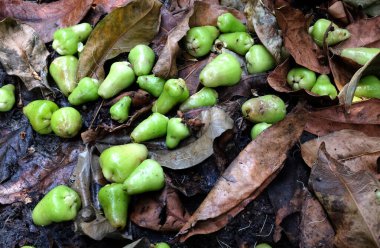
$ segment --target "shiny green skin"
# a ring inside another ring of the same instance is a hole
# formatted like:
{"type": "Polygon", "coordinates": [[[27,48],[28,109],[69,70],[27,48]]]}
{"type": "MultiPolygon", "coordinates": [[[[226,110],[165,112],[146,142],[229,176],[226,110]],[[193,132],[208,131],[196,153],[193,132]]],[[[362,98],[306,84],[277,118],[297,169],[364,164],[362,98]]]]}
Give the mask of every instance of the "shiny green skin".
{"type": "Polygon", "coordinates": [[[48,225],[54,222],[54,223],[68,221],[75,219],[76,215],[81,206],[81,200],[77,192],[70,188],[64,185],[59,185],[48,192],[36,206],[32,212],[32,218],[35,225],[44,226],[48,225]]]}
{"type": "Polygon", "coordinates": [[[261,133],[266,129],[270,127],[273,124],[264,123],[266,122],[260,122],[262,123],[258,123],[253,126],[250,133],[252,141],[254,139],[261,133]]]}
{"type": "Polygon", "coordinates": [[[98,80],[93,78],[85,77],[80,80],[77,86],[72,92],[69,96],[68,99],[71,105],[80,105],[89,102],[97,100],[99,97],[98,93],[98,89],[100,84],[98,80]]]}
{"type": "Polygon", "coordinates": [[[342,50],[340,56],[350,59],[361,65],[363,65],[373,58],[376,55],[380,52],[380,48],[370,48],[362,47],[358,47],[356,48],[346,48],[342,50]]]}
{"type": "Polygon", "coordinates": [[[181,118],[171,118],[168,122],[167,129],[166,144],[169,149],[172,149],[178,146],[179,142],[189,136],[190,136],[190,131],[188,127],[183,123],[181,118]]]}
{"type": "Polygon", "coordinates": [[[78,59],[70,54],[65,56],[58,57],[50,64],[49,71],[50,75],[51,75],[58,87],[65,96],[67,96],[76,88],[77,84],[76,78],[78,66],[78,59]]]}
{"type": "Polygon", "coordinates": [[[186,85],[186,83],[183,79],[179,78],[180,79],[170,79],[165,83],[163,91],[159,97],[154,103],[152,109],[153,112],[162,113],[160,114],[165,114],[171,110],[174,106],[183,102],[187,99],[189,98],[189,91],[186,85]]]}
{"type": "Polygon", "coordinates": [[[349,38],[350,34],[348,30],[340,28],[337,25],[326,19],[319,19],[313,26],[309,28],[309,32],[311,35],[316,44],[321,47],[323,46],[323,41],[325,33],[328,32],[328,34],[326,38],[326,42],[329,46],[334,45],[340,42],[349,38]],[[333,30],[334,31],[327,31],[331,23],[333,30]]]}
{"type": "Polygon", "coordinates": [[[246,54],[245,57],[246,59],[248,72],[251,74],[265,72],[272,69],[276,66],[276,62],[275,60],[269,51],[263,45],[259,44],[260,45],[253,45],[246,54]]]}
{"type": "Polygon", "coordinates": [[[155,60],[155,56],[154,52],[149,46],[145,45],[138,45],[131,49],[131,50],[128,56],[128,59],[132,65],[134,73],[137,75],[135,76],[141,76],[150,74],[154,65],[155,60]]]}
{"type": "Polygon", "coordinates": [[[28,246],[30,245],[26,246],[22,246],[21,248],[36,248],[33,246],[28,246]]]}
{"type": "Polygon", "coordinates": [[[358,97],[375,98],[380,99],[380,79],[373,75],[369,75],[360,79],[360,81],[359,81],[354,95],[358,97]]]}
{"type": "Polygon", "coordinates": [[[217,41],[221,41],[226,44],[226,46],[228,49],[233,51],[241,55],[245,55],[248,51],[254,44],[254,40],[253,39],[248,33],[244,32],[237,32],[233,33],[230,33],[222,34],[218,37],[217,41]]]}
{"type": "Polygon", "coordinates": [[[160,164],[154,160],[150,159],[146,159],[139,165],[123,183],[123,189],[126,190],[129,195],[133,195],[151,191],[155,191],[159,190],[163,188],[165,184],[165,176],[162,168],[160,164]]]}
{"type": "Polygon", "coordinates": [[[77,135],[81,129],[82,125],[82,119],[81,115],[75,108],[69,107],[63,107],[56,111],[55,111],[51,117],[51,127],[54,133],[58,136],[62,138],[71,138],[77,135]]]}
{"type": "Polygon", "coordinates": [[[263,243],[256,245],[256,247],[254,248],[272,248],[269,244],[263,243]]]}
{"type": "Polygon", "coordinates": [[[140,88],[148,92],[155,97],[159,97],[162,92],[164,88],[164,85],[166,81],[164,79],[157,77],[156,77],[153,75],[147,75],[145,76],[139,76],[136,81],[140,88]]]}
{"type": "Polygon", "coordinates": [[[116,121],[120,123],[122,123],[126,121],[128,119],[129,115],[129,111],[132,101],[132,99],[128,96],[126,96],[122,98],[111,107],[110,110],[111,118],[116,121]]]}
{"type": "Polygon", "coordinates": [[[311,90],[311,92],[321,96],[329,96],[333,101],[337,96],[337,91],[333,84],[331,82],[328,76],[323,74],[318,77],[315,84],[311,90]]]}
{"type": "Polygon", "coordinates": [[[157,113],[153,113],[153,114],[143,121],[137,126],[135,128],[132,132],[130,136],[134,142],[139,143],[149,140],[165,136],[167,132],[168,117],[164,116],[163,114],[157,113]]]}
{"type": "Polygon", "coordinates": [[[42,134],[48,134],[52,132],[51,124],[51,120],[53,113],[59,109],[58,105],[51,101],[47,100],[36,100],[31,102],[23,108],[23,112],[24,114],[28,119],[33,128],[37,133],[42,134]]]}
{"type": "Polygon", "coordinates": [[[82,42],[87,39],[90,34],[92,31],[92,26],[88,23],[82,23],[75,25],[68,28],[70,29],[76,34],[80,42],[82,42]]]}
{"type": "Polygon", "coordinates": [[[140,163],[146,159],[148,155],[148,151],[145,145],[132,143],[123,145],[113,146],[105,150],[101,153],[99,161],[102,172],[104,176],[108,181],[112,182],[123,183],[126,178],[135,170],[140,163]]]}
{"type": "Polygon", "coordinates": [[[108,184],[101,188],[98,194],[98,199],[101,206],[107,219],[113,227],[123,229],[126,225],[127,222],[128,206],[130,202],[130,198],[128,194],[123,190],[123,184],[119,183],[111,183],[113,184],[108,184]]]}
{"type": "Polygon", "coordinates": [[[265,122],[271,124],[276,123],[284,119],[286,115],[286,108],[285,104],[282,99],[274,95],[265,95],[247,100],[242,106],[242,110],[243,116],[252,122],[256,123],[261,122],[265,122]]]}
{"type": "Polygon", "coordinates": [[[134,82],[135,78],[135,74],[131,67],[128,66],[131,65],[127,62],[114,62],[111,66],[109,73],[100,86],[98,90],[98,95],[104,99],[108,99],[116,95],[123,90],[127,88],[134,82]]]}
{"type": "Polygon", "coordinates": [[[180,105],[179,110],[183,112],[189,111],[189,110],[202,107],[213,106],[217,103],[218,99],[218,93],[214,89],[206,87],[204,87],[199,91],[193,95],[192,95],[185,101],[180,105]]]}
{"type": "Polygon", "coordinates": [[[163,242],[161,242],[156,244],[155,244],[154,248],[170,248],[170,247],[167,243],[163,242]]]}
{"type": "Polygon", "coordinates": [[[82,23],[71,27],[63,28],[56,30],[53,35],[53,41],[52,45],[53,49],[57,51],[61,55],[74,55],[78,50],[78,44],[83,41],[88,37],[92,30],[91,24],[86,23],[82,23]]]}
{"type": "Polygon", "coordinates": [[[4,112],[8,111],[12,109],[14,105],[16,100],[15,97],[15,93],[14,95],[15,88],[13,84],[7,84],[0,88],[0,112],[4,112]]]}
{"type": "Polygon", "coordinates": [[[187,33],[185,39],[185,44],[187,52],[191,55],[195,57],[201,57],[208,54],[211,50],[212,47],[215,40],[218,36],[219,35],[219,31],[216,27],[212,26],[199,26],[201,27],[196,27],[190,28],[190,29],[187,33]]]}
{"type": "Polygon", "coordinates": [[[206,87],[231,86],[235,85],[239,82],[241,77],[242,71],[239,61],[232,55],[227,53],[224,53],[219,55],[208,64],[204,67],[200,74],[199,78],[201,83],[206,87]]]}
{"type": "Polygon", "coordinates": [[[247,32],[246,26],[238,19],[232,14],[230,13],[225,13],[221,15],[220,15],[217,20],[217,26],[222,33],[242,32],[247,32]]]}
{"type": "Polygon", "coordinates": [[[302,89],[311,90],[314,85],[316,82],[316,73],[306,68],[301,67],[297,67],[290,70],[287,75],[287,81],[293,90],[298,90],[302,89]]]}

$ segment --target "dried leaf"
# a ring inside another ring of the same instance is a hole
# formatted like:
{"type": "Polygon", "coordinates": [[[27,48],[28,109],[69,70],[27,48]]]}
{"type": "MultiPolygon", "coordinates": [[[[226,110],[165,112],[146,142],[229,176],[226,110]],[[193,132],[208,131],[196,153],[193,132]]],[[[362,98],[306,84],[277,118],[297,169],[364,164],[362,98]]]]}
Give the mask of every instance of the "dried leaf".
{"type": "Polygon", "coordinates": [[[246,205],[258,196],[280,171],[287,156],[287,152],[296,142],[302,133],[305,121],[305,112],[299,105],[296,110],[290,114],[282,121],[270,127],[248,145],[235,159],[219,179],[209,194],[179,233],[182,242],[194,235],[199,234],[205,234],[217,231],[226,225],[230,218],[235,216],[244,209],[246,205]]]}
{"type": "Polygon", "coordinates": [[[98,72],[102,70],[103,65],[106,60],[113,58],[123,52],[127,52],[137,44],[148,44],[154,37],[159,30],[160,22],[160,11],[161,3],[156,0],[134,0],[124,7],[116,9],[98,23],[90,35],[84,49],[79,58],[78,73],[77,78],[80,79],[87,76],[92,77],[96,77],[98,72]]]}
{"type": "Polygon", "coordinates": [[[151,246],[151,245],[150,241],[146,238],[142,238],[138,240],[123,247],[124,248],[150,248],[151,246]]]}
{"type": "Polygon", "coordinates": [[[38,4],[35,2],[19,0],[14,0],[10,1],[0,1],[0,20],[6,17],[11,17],[19,20],[24,23],[30,25],[38,33],[40,37],[45,43],[50,42],[53,38],[53,34],[56,29],[69,26],[75,25],[84,17],[91,6],[92,0],[84,0],[80,1],[74,0],[60,0],[45,4],[38,4]]]}
{"type": "MultiPolygon", "coordinates": [[[[245,7],[246,3],[246,0],[220,0],[220,2],[221,5],[227,7],[236,9],[240,11],[243,11],[245,7]]],[[[219,1],[215,1],[218,2],[219,2],[219,1]]]]}
{"type": "Polygon", "coordinates": [[[91,23],[95,25],[98,22],[102,15],[109,13],[115,9],[118,8],[122,7],[126,5],[133,0],[94,0],[91,6],[90,17],[91,23]]]}
{"type": "Polygon", "coordinates": [[[52,91],[49,86],[46,78],[47,74],[47,64],[46,60],[49,54],[43,42],[38,38],[38,34],[29,26],[9,18],[0,21],[0,61],[8,75],[15,75],[21,78],[27,89],[31,90],[35,88],[40,88],[45,94],[53,92],[52,91]]]}
{"type": "Polygon", "coordinates": [[[342,164],[335,160],[327,152],[323,142],[318,153],[317,164],[312,167],[310,178],[310,184],[313,188],[316,195],[322,204],[334,226],[336,233],[334,244],[337,247],[364,247],[368,248],[380,246],[380,204],[376,197],[376,191],[380,191],[380,182],[369,172],[365,171],[353,172],[342,164]]]}
{"type": "Polygon", "coordinates": [[[356,7],[362,7],[364,8],[369,6],[377,2],[375,1],[377,0],[343,0],[343,1],[352,5],[356,7]]]}
{"type": "Polygon", "coordinates": [[[345,59],[339,56],[331,56],[333,57],[329,57],[329,64],[334,80],[334,82],[340,92],[343,88],[350,80],[356,71],[361,67],[355,63],[349,63],[352,62],[347,60],[349,59],[345,59]]]}
{"type": "Polygon", "coordinates": [[[345,24],[346,24],[349,22],[349,18],[347,16],[344,4],[343,5],[342,1],[337,1],[327,8],[328,13],[335,19],[345,24]]]}

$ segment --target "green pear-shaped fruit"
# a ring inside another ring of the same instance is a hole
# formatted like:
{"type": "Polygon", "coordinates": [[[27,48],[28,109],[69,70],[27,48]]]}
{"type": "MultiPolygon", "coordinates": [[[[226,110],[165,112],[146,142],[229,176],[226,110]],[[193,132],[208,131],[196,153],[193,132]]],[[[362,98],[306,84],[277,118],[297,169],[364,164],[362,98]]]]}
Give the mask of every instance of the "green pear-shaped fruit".
{"type": "Polygon", "coordinates": [[[149,46],[145,45],[138,45],[131,49],[131,50],[128,56],[128,59],[132,65],[134,73],[136,74],[136,76],[148,75],[151,71],[153,67],[155,60],[155,56],[154,52],[149,46]]]}
{"type": "Polygon", "coordinates": [[[370,48],[362,47],[358,47],[356,48],[346,48],[342,50],[340,56],[351,59],[361,65],[363,65],[373,58],[375,56],[380,52],[380,48],[370,48]]]}
{"type": "Polygon", "coordinates": [[[82,119],[81,115],[75,108],[69,107],[63,107],[56,111],[55,111],[51,117],[51,127],[54,133],[58,136],[64,138],[71,138],[77,135],[79,132],[82,126],[82,119]]]}
{"type": "Polygon", "coordinates": [[[129,111],[132,101],[132,99],[128,96],[126,96],[122,98],[110,108],[110,110],[111,118],[116,121],[120,123],[122,123],[126,121],[128,119],[129,115],[129,111]]]}
{"type": "Polygon", "coordinates": [[[232,55],[227,53],[224,53],[219,55],[203,68],[201,72],[199,77],[200,81],[203,85],[207,87],[230,86],[237,84],[240,80],[242,72],[239,61],[232,55]]]}
{"type": "Polygon", "coordinates": [[[272,124],[280,121],[285,118],[286,114],[286,108],[285,104],[282,99],[274,95],[265,95],[247,100],[242,106],[242,112],[244,117],[251,121],[256,123],[259,122],[264,122],[272,124]]]}
{"type": "Polygon", "coordinates": [[[154,247],[155,248],[170,248],[170,247],[167,243],[163,242],[159,242],[161,243],[156,243],[154,247]]]}
{"type": "Polygon", "coordinates": [[[273,247],[266,243],[262,243],[255,246],[257,247],[254,248],[271,248],[273,247]]]}
{"type": "Polygon", "coordinates": [[[261,133],[266,129],[270,127],[273,124],[264,123],[266,122],[260,122],[262,123],[258,123],[253,126],[250,133],[252,141],[254,139],[261,133]]]}
{"type": "Polygon", "coordinates": [[[217,103],[218,99],[218,93],[214,89],[206,87],[205,87],[190,97],[180,105],[179,110],[183,112],[189,111],[189,110],[202,107],[213,106],[217,103]]]}
{"type": "Polygon", "coordinates": [[[276,62],[271,53],[262,45],[253,45],[246,54],[245,57],[246,59],[248,72],[251,74],[265,72],[272,69],[276,66],[276,62]]]}
{"type": "Polygon", "coordinates": [[[245,55],[252,46],[253,46],[254,42],[253,38],[247,33],[245,32],[234,32],[236,33],[231,33],[221,34],[216,41],[216,42],[220,41],[223,42],[228,49],[233,51],[241,55],[245,55]]]}
{"type": "Polygon", "coordinates": [[[135,80],[135,76],[134,72],[130,66],[129,62],[114,62],[111,66],[109,73],[100,86],[98,90],[98,95],[104,99],[108,99],[116,95],[123,90],[129,87],[135,80]]]}
{"type": "Polygon", "coordinates": [[[158,113],[153,113],[153,114],[143,121],[137,126],[135,128],[132,132],[130,136],[134,142],[138,143],[156,138],[162,137],[166,135],[167,131],[168,118],[162,114],[158,113]]]}
{"type": "Polygon", "coordinates": [[[152,110],[153,112],[157,112],[162,114],[166,114],[168,112],[176,105],[183,102],[188,98],[189,98],[189,91],[186,85],[186,83],[183,79],[179,78],[180,79],[170,79],[165,83],[163,91],[159,97],[155,102],[153,105],[152,110]]]}
{"type": "Polygon", "coordinates": [[[0,112],[4,112],[8,111],[12,109],[14,105],[16,100],[15,97],[15,93],[14,95],[15,88],[13,84],[7,84],[0,88],[0,112]]]}
{"type": "Polygon", "coordinates": [[[139,76],[136,81],[140,88],[148,92],[155,97],[159,97],[162,92],[164,88],[165,80],[161,78],[157,77],[156,77],[153,75],[148,75],[144,76],[139,76]]]}
{"type": "Polygon", "coordinates": [[[314,25],[309,28],[309,32],[314,40],[318,46],[322,47],[323,45],[323,41],[325,33],[328,32],[326,39],[326,43],[329,45],[334,45],[340,42],[349,38],[350,37],[350,33],[347,29],[340,28],[329,20],[325,19],[319,19],[314,25]],[[328,30],[329,28],[330,26],[330,30],[328,30]]]}
{"type": "Polygon", "coordinates": [[[358,97],[373,98],[375,98],[380,99],[380,79],[373,75],[369,75],[360,79],[360,80],[357,85],[354,95],[358,97]]]}
{"type": "Polygon", "coordinates": [[[146,159],[148,155],[148,151],[145,145],[139,144],[126,144],[124,145],[113,146],[103,151],[100,156],[99,162],[102,169],[102,173],[107,180],[113,182],[122,183],[136,168],[142,161],[146,159]]]}
{"type": "Polygon", "coordinates": [[[312,92],[321,96],[325,96],[328,95],[332,100],[336,98],[337,96],[337,91],[333,84],[331,82],[328,76],[323,74],[324,75],[320,75],[316,81],[316,82],[311,91],[312,92]]]}
{"type": "Polygon", "coordinates": [[[179,142],[184,139],[190,135],[190,131],[188,127],[183,123],[181,118],[171,118],[168,122],[167,129],[166,144],[169,149],[172,149],[178,146],[179,142]]]}
{"type": "Polygon", "coordinates": [[[297,67],[290,70],[287,75],[287,81],[293,90],[298,90],[302,89],[311,90],[314,85],[316,81],[316,73],[306,68],[301,67],[297,67]]]}
{"type": "Polygon", "coordinates": [[[128,207],[130,201],[130,197],[123,189],[123,184],[119,183],[111,183],[113,184],[108,184],[101,188],[98,194],[98,199],[101,206],[107,219],[113,227],[123,229],[126,225],[127,221],[128,207]]]}
{"type": "Polygon", "coordinates": [[[165,184],[165,176],[162,168],[160,164],[154,160],[150,159],[146,159],[139,165],[123,183],[124,190],[126,190],[129,195],[133,195],[151,191],[155,191],[159,190],[163,188],[165,184]]]}
{"type": "Polygon", "coordinates": [[[48,192],[36,206],[32,212],[32,218],[35,225],[44,226],[48,225],[54,222],[54,223],[68,221],[75,219],[77,213],[81,206],[81,201],[79,196],[77,192],[70,188],[64,185],[59,185],[48,192]]]}
{"type": "Polygon", "coordinates": [[[245,25],[231,13],[225,13],[221,15],[220,15],[217,20],[217,26],[222,33],[242,32],[246,32],[247,30],[245,25]]]}
{"type": "Polygon", "coordinates": [[[32,126],[32,127],[37,133],[42,134],[48,134],[52,132],[51,123],[52,114],[60,108],[54,102],[46,100],[36,100],[31,102],[23,108],[23,112],[28,119],[32,126]]]}
{"type": "Polygon", "coordinates": [[[185,39],[186,45],[186,49],[189,54],[195,57],[201,57],[209,53],[215,40],[218,36],[219,35],[219,31],[216,27],[212,26],[199,26],[201,27],[196,27],[190,28],[190,29],[187,33],[185,39]]]}
{"type": "Polygon", "coordinates": [[[88,102],[97,100],[99,98],[98,91],[99,85],[99,81],[96,79],[85,77],[80,80],[77,86],[68,97],[70,104],[75,105],[80,105],[85,103],[88,102]]]}
{"type": "Polygon", "coordinates": [[[91,25],[87,23],[82,23],[73,26],[56,30],[53,35],[53,41],[52,45],[53,49],[57,51],[61,55],[74,55],[78,50],[79,44],[84,44],[80,43],[85,40],[89,35],[91,33],[92,29],[91,25]]]}
{"type": "Polygon", "coordinates": [[[80,42],[82,42],[86,40],[92,31],[92,26],[88,23],[82,23],[75,25],[68,28],[70,29],[76,34],[80,42]]]}
{"type": "Polygon", "coordinates": [[[58,57],[50,64],[49,71],[51,75],[58,87],[65,96],[67,96],[74,90],[77,85],[76,78],[78,66],[78,59],[70,54],[65,56],[58,57]]]}

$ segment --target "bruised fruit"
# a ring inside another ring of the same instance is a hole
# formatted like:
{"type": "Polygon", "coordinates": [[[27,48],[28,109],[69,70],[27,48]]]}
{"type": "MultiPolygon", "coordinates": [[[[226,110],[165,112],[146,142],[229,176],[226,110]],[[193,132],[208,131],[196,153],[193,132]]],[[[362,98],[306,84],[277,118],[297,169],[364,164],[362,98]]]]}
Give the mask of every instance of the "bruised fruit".
{"type": "Polygon", "coordinates": [[[274,95],[265,95],[247,100],[242,106],[242,110],[243,116],[252,122],[256,123],[259,122],[264,122],[272,124],[280,121],[285,118],[286,114],[286,108],[285,104],[282,99],[274,95]]]}

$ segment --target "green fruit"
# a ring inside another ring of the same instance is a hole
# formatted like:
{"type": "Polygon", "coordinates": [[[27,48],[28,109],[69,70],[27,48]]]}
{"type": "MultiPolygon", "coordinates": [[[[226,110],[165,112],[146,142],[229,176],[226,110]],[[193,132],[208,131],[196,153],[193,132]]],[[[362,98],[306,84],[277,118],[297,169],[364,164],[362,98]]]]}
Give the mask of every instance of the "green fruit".
{"type": "Polygon", "coordinates": [[[356,62],[361,65],[363,65],[373,58],[375,56],[380,52],[380,48],[370,48],[362,47],[359,47],[355,48],[346,48],[342,50],[340,56],[350,59],[356,62]]]}
{"type": "Polygon", "coordinates": [[[250,135],[251,135],[251,139],[253,140],[254,139],[261,133],[266,129],[270,127],[273,124],[264,123],[266,122],[261,122],[256,124],[252,127],[250,135]]]}
{"type": "Polygon", "coordinates": [[[58,222],[69,221],[75,219],[77,213],[81,206],[81,201],[79,196],[77,192],[68,187],[64,185],[59,185],[47,193],[32,211],[32,218],[35,225],[44,226],[48,225],[54,222],[58,222]]]}
{"type": "Polygon", "coordinates": [[[162,92],[164,88],[165,80],[161,78],[157,77],[156,77],[153,75],[149,75],[145,76],[139,76],[136,81],[140,88],[148,92],[155,97],[159,97],[162,92]]]}
{"type": "Polygon", "coordinates": [[[105,216],[110,223],[113,227],[122,229],[126,226],[128,210],[128,206],[130,201],[130,197],[123,189],[123,184],[119,183],[111,183],[113,184],[108,184],[101,188],[98,194],[98,199],[100,204],[103,209],[105,216]]]}
{"type": "Polygon", "coordinates": [[[99,161],[102,172],[104,176],[108,181],[113,182],[122,183],[136,168],[141,162],[147,158],[148,154],[148,150],[144,145],[138,144],[126,144],[124,145],[113,146],[105,150],[101,153],[99,161]]]}
{"type": "Polygon", "coordinates": [[[53,41],[52,45],[53,49],[57,51],[61,55],[73,55],[77,53],[79,44],[87,38],[91,32],[92,28],[90,24],[86,23],[80,23],[82,24],[75,25],[71,27],[63,28],[56,30],[53,35],[53,41]]]}
{"type": "Polygon", "coordinates": [[[357,85],[354,95],[358,97],[373,98],[375,98],[380,99],[380,79],[373,75],[369,75],[360,79],[360,80],[357,85]]]}
{"type": "Polygon", "coordinates": [[[131,50],[128,56],[128,59],[132,65],[134,73],[136,74],[136,76],[148,75],[151,71],[153,67],[155,60],[155,56],[154,52],[149,46],[145,45],[138,45],[131,49],[131,50]]]}
{"type": "Polygon", "coordinates": [[[20,248],[34,248],[36,247],[32,246],[26,245],[28,246],[23,246],[20,248]]]}
{"type": "Polygon", "coordinates": [[[285,104],[282,99],[274,95],[265,95],[247,100],[242,106],[242,112],[244,117],[251,121],[256,123],[259,122],[264,122],[272,124],[280,121],[285,118],[286,114],[286,108],[285,104]]]}
{"type": "Polygon", "coordinates": [[[166,135],[167,131],[168,118],[165,116],[159,113],[153,113],[153,114],[143,121],[137,126],[135,128],[132,132],[130,136],[134,142],[139,143],[156,138],[162,137],[166,135]]]}
{"type": "Polygon", "coordinates": [[[159,242],[161,243],[156,243],[154,247],[155,248],[170,248],[170,247],[167,243],[163,242],[159,242]]]}
{"type": "Polygon", "coordinates": [[[162,168],[160,164],[154,160],[150,159],[146,159],[138,166],[124,182],[123,185],[124,190],[126,190],[129,195],[133,195],[151,191],[155,191],[159,190],[163,188],[165,184],[165,176],[162,168]]]}
{"type": "Polygon", "coordinates": [[[30,102],[28,105],[23,108],[23,112],[28,119],[32,126],[32,127],[37,133],[42,134],[48,134],[52,132],[51,124],[51,120],[53,113],[59,109],[59,108],[54,102],[46,100],[37,100],[30,102]]]}
{"type": "Polygon", "coordinates": [[[77,86],[68,97],[70,104],[75,105],[80,105],[89,102],[97,100],[99,98],[98,91],[99,85],[99,81],[96,79],[85,77],[80,80],[77,86]]]}
{"type": "Polygon", "coordinates": [[[269,244],[263,243],[256,245],[256,247],[254,248],[272,248],[269,244]]]}
{"type": "Polygon", "coordinates": [[[287,75],[287,81],[293,90],[298,90],[302,89],[311,90],[314,85],[316,81],[316,74],[312,71],[306,68],[301,67],[297,67],[290,70],[287,75]]]}
{"type": "Polygon", "coordinates": [[[200,27],[196,27],[190,28],[190,29],[187,33],[185,39],[185,44],[187,52],[191,55],[195,57],[201,57],[209,53],[210,52],[215,39],[218,37],[219,33],[218,29],[216,27],[212,26],[202,26],[200,27]]]}
{"type": "Polygon", "coordinates": [[[51,117],[51,127],[54,133],[58,136],[64,138],[71,138],[77,135],[79,132],[82,126],[82,119],[81,115],[75,108],[69,107],[63,107],[56,111],[55,111],[51,117]]]}
{"type": "Polygon", "coordinates": [[[110,110],[111,118],[116,121],[120,123],[122,123],[126,121],[128,119],[129,115],[129,111],[132,101],[132,99],[128,96],[126,96],[122,98],[110,108],[110,110]]]}
{"type": "Polygon", "coordinates": [[[16,99],[15,100],[15,95],[14,93],[15,89],[14,85],[10,84],[7,84],[0,88],[0,112],[4,112],[8,111],[12,109],[15,103],[16,99]]]}
{"type": "Polygon", "coordinates": [[[68,28],[70,29],[76,34],[80,42],[82,42],[87,39],[91,32],[92,32],[92,28],[90,24],[88,23],[82,23],[75,25],[68,28]]]}
{"type": "Polygon", "coordinates": [[[241,55],[245,55],[252,46],[253,46],[254,42],[253,38],[247,33],[245,32],[237,32],[233,33],[221,34],[216,41],[216,42],[220,41],[223,42],[228,49],[233,51],[241,55]]]}
{"type": "Polygon", "coordinates": [[[218,98],[218,94],[214,89],[206,87],[204,87],[198,92],[191,96],[184,102],[180,105],[179,110],[183,112],[189,111],[189,110],[202,107],[213,106],[217,103],[218,98]]]}
{"type": "Polygon", "coordinates": [[[58,57],[50,64],[49,71],[51,75],[58,87],[65,96],[67,96],[74,90],[77,85],[76,78],[78,66],[78,59],[70,54],[65,56],[58,57]]]}
{"type": "Polygon", "coordinates": [[[133,71],[128,62],[114,62],[111,66],[109,73],[105,79],[101,84],[98,90],[98,94],[104,99],[108,99],[116,95],[123,90],[129,87],[133,83],[135,79],[135,75],[133,71]]]}
{"type": "Polygon", "coordinates": [[[272,69],[276,66],[276,62],[271,53],[262,45],[253,45],[246,54],[245,57],[246,59],[248,72],[251,74],[265,72],[272,69]]]}
{"type": "Polygon", "coordinates": [[[225,13],[221,15],[220,15],[217,20],[217,26],[222,33],[242,32],[247,32],[246,26],[238,19],[232,14],[230,13],[225,13]]]}
{"type": "Polygon", "coordinates": [[[241,77],[242,71],[239,61],[232,55],[227,53],[224,53],[219,55],[203,68],[201,72],[199,77],[200,81],[204,86],[209,87],[228,86],[232,86],[239,83],[241,77]]]}
{"type": "Polygon", "coordinates": [[[167,129],[166,144],[169,149],[172,149],[178,146],[179,142],[189,136],[190,136],[190,132],[188,127],[183,123],[181,118],[171,118],[168,122],[167,129]]]}
{"type": "Polygon", "coordinates": [[[188,97],[189,99],[189,91],[186,85],[186,83],[183,79],[179,78],[180,79],[170,79],[165,83],[163,91],[159,97],[155,102],[153,105],[152,110],[153,112],[157,112],[162,114],[166,114],[168,112],[175,106],[180,103],[184,102],[188,97]]]}
{"type": "Polygon", "coordinates": [[[326,43],[329,45],[334,45],[340,42],[349,38],[350,34],[348,30],[340,28],[337,25],[326,19],[319,19],[314,25],[309,28],[309,32],[314,40],[317,44],[318,46],[322,47],[323,45],[323,41],[325,33],[328,32],[328,34],[326,38],[326,43]],[[329,31],[328,29],[331,24],[331,28],[329,31]]]}
{"type": "Polygon", "coordinates": [[[316,82],[311,91],[312,92],[321,96],[325,96],[328,95],[332,100],[336,98],[337,96],[337,91],[333,84],[331,82],[328,76],[326,75],[320,75],[316,81],[316,82]]]}

